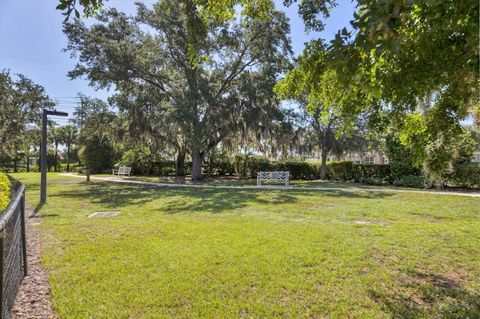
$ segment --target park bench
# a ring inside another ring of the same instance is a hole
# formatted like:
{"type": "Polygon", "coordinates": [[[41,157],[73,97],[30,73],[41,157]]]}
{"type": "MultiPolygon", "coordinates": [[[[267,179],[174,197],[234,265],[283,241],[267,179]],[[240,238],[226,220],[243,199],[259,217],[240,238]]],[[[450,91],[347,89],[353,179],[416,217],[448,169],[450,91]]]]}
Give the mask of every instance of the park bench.
{"type": "Polygon", "coordinates": [[[131,171],[131,167],[119,167],[119,169],[118,170],[114,169],[112,170],[112,174],[114,175],[116,174],[118,176],[130,176],[131,171]]]}
{"type": "Polygon", "coordinates": [[[257,177],[257,186],[261,186],[262,185],[262,181],[280,181],[285,182],[285,186],[289,186],[289,172],[287,171],[271,171],[269,172],[258,172],[257,177]]]}

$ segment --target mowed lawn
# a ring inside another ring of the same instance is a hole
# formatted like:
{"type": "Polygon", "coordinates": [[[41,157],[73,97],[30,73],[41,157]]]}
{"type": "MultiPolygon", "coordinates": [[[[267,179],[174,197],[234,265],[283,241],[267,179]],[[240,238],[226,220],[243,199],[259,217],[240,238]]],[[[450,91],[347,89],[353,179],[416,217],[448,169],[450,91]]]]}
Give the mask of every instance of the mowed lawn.
{"type": "MultiPolygon", "coordinates": [[[[88,184],[81,179],[49,174],[48,204],[42,207],[42,263],[50,271],[53,305],[60,318],[377,318],[480,318],[480,198],[429,194],[290,190],[156,188],[94,181],[88,184]],[[114,218],[86,218],[95,211],[119,211],[120,215],[114,218]]],[[[14,174],[27,184],[27,201],[35,207],[39,194],[39,174],[14,174]]]]}

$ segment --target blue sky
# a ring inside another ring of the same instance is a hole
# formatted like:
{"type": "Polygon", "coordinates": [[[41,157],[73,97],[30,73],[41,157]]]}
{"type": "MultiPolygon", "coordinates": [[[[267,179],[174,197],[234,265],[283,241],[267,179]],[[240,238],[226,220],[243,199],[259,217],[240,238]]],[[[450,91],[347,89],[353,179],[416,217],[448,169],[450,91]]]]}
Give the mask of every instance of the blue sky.
{"type": "MultiPolygon", "coordinates": [[[[59,101],[58,109],[72,113],[75,106],[73,97],[80,93],[99,98],[105,99],[113,92],[101,91],[96,91],[88,86],[87,82],[83,80],[69,80],[66,75],[76,62],[68,54],[61,51],[66,47],[67,40],[62,31],[62,25],[63,17],[60,12],[55,10],[56,1],[50,0],[0,0],[0,69],[9,69],[13,73],[21,73],[45,87],[48,94],[59,101]]],[[[277,7],[284,11],[290,20],[292,45],[296,55],[301,54],[305,42],[312,38],[320,36],[327,40],[332,39],[336,32],[343,27],[349,27],[349,22],[353,16],[355,5],[351,0],[342,0],[340,5],[336,7],[327,21],[325,31],[318,35],[305,33],[303,21],[298,15],[296,5],[289,8],[284,7],[281,0],[275,0],[277,7]]],[[[122,11],[133,14],[135,10],[134,0],[109,0],[106,6],[113,6],[122,11]]],[[[144,0],[145,4],[153,4],[157,0],[144,0]]],[[[60,124],[66,120],[59,120],[60,124]]]]}

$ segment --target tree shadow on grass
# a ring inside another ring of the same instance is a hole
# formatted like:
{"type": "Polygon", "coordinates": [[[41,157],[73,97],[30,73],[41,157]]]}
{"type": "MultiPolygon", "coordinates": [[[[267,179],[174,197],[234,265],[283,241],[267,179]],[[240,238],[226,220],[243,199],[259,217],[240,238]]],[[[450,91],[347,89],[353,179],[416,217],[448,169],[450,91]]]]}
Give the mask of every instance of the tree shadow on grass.
{"type": "Polygon", "coordinates": [[[314,196],[315,194],[330,197],[352,198],[375,199],[382,199],[391,197],[396,195],[392,192],[372,191],[358,191],[326,190],[320,191],[310,191],[310,194],[314,196]]]}
{"type": "Polygon", "coordinates": [[[371,298],[381,305],[382,309],[394,318],[403,318],[408,319],[429,317],[434,318],[456,319],[465,318],[480,318],[480,293],[470,291],[464,288],[465,283],[456,273],[444,274],[438,274],[418,272],[410,272],[407,279],[399,290],[403,292],[396,291],[392,293],[387,293],[371,290],[370,293],[371,298]],[[411,292],[408,295],[405,291],[411,292]]]}
{"type": "Polygon", "coordinates": [[[260,204],[287,204],[296,202],[299,196],[305,197],[333,197],[377,199],[393,196],[393,194],[384,192],[363,192],[335,191],[331,190],[325,191],[314,191],[286,189],[282,190],[203,188],[177,188],[160,186],[120,184],[104,182],[96,182],[94,183],[82,183],[83,187],[72,190],[61,191],[49,196],[56,197],[72,198],[101,205],[113,209],[128,205],[136,205],[141,206],[156,200],[164,200],[160,209],[170,214],[174,214],[200,211],[214,213],[219,213],[244,207],[251,203],[260,204]],[[175,196],[176,200],[170,200],[175,196]],[[186,199],[178,198],[180,196],[186,199]]]}
{"type": "MultiPolygon", "coordinates": [[[[107,183],[93,183],[75,190],[66,190],[50,196],[70,198],[102,205],[108,208],[114,209],[129,205],[138,205],[139,209],[144,205],[156,200],[163,200],[159,209],[171,214],[190,212],[204,211],[212,213],[221,213],[230,210],[243,207],[252,202],[263,203],[269,202],[259,198],[257,192],[238,189],[195,189],[177,188],[119,184],[107,183]]],[[[287,199],[291,201],[295,200],[294,197],[287,199]]]]}

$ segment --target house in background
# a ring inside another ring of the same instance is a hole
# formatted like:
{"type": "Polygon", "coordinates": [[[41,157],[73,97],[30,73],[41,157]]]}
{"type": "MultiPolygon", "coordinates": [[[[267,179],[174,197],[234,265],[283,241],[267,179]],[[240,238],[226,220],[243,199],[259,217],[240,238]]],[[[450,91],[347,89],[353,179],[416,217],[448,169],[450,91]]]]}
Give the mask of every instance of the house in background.
{"type": "MultiPolygon", "coordinates": [[[[350,161],[359,164],[388,164],[389,160],[387,156],[379,151],[369,151],[362,154],[355,152],[346,153],[340,156],[328,156],[327,159],[328,162],[337,161],[350,161]]],[[[305,158],[306,161],[311,162],[321,162],[321,157],[319,153],[312,156],[305,158]]],[[[471,162],[480,164],[480,148],[474,152],[471,162]]]]}
{"type": "Polygon", "coordinates": [[[350,153],[346,153],[338,157],[334,156],[330,156],[331,161],[350,161],[359,164],[377,164],[381,165],[390,163],[388,157],[382,153],[378,151],[370,151],[363,154],[358,153],[354,152],[350,153]]]}
{"type": "MultiPolygon", "coordinates": [[[[364,153],[352,152],[346,153],[340,156],[335,156],[331,155],[327,157],[327,162],[340,161],[350,161],[359,164],[388,164],[389,162],[388,157],[382,153],[378,151],[369,151],[364,153]]],[[[321,162],[321,157],[319,153],[312,156],[305,158],[306,161],[311,162],[321,162]]]]}

